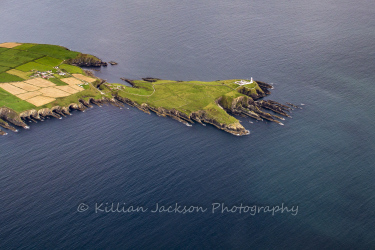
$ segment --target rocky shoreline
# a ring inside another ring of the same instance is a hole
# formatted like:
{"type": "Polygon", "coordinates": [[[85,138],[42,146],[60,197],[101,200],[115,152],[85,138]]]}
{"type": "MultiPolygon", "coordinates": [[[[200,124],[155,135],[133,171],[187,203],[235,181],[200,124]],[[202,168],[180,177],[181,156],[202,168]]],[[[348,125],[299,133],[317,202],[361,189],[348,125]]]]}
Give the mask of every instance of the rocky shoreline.
{"type": "Polygon", "coordinates": [[[152,107],[145,103],[140,105],[127,98],[116,96],[115,98],[120,102],[126,104],[130,106],[135,107],[148,114],[154,113],[162,117],[169,117],[182,123],[189,125],[193,124],[196,122],[203,125],[210,124],[216,127],[221,130],[223,130],[234,135],[248,135],[250,132],[243,127],[240,123],[230,124],[229,125],[220,123],[218,121],[207,116],[205,111],[200,111],[191,113],[190,116],[186,115],[186,114],[174,109],[170,110],[161,107],[157,108],[152,107]]]}
{"type": "MultiPolygon", "coordinates": [[[[26,122],[31,122],[44,121],[48,117],[53,117],[59,119],[71,115],[70,112],[74,110],[83,111],[87,110],[89,108],[93,107],[92,104],[99,106],[106,104],[111,104],[114,106],[119,107],[124,106],[114,99],[111,99],[103,97],[103,99],[97,99],[91,98],[87,101],[79,98],[78,103],[71,103],[69,106],[65,107],[56,106],[50,109],[46,108],[38,110],[34,109],[22,112],[23,113],[18,114],[14,111],[6,107],[0,108],[0,126],[6,129],[8,129],[14,132],[19,132],[15,127],[21,127],[25,129],[30,129],[26,122]]],[[[8,134],[0,129],[0,135],[5,135],[8,134]]]]}
{"type": "MultiPolygon", "coordinates": [[[[182,123],[189,126],[196,122],[202,125],[210,124],[219,129],[234,135],[241,136],[251,134],[239,122],[230,124],[224,124],[217,121],[217,119],[211,117],[203,110],[196,111],[188,115],[175,109],[169,110],[161,107],[156,108],[144,103],[140,105],[137,103],[127,98],[119,96],[113,93],[114,97],[110,98],[103,97],[102,99],[89,98],[88,100],[79,99],[77,103],[72,103],[66,107],[55,106],[50,109],[44,108],[39,110],[33,109],[18,114],[14,111],[6,107],[0,108],[0,127],[16,132],[18,131],[16,127],[21,127],[25,129],[29,128],[26,122],[33,122],[42,121],[49,117],[53,117],[59,119],[71,115],[71,111],[75,110],[84,111],[94,105],[100,106],[104,104],[110,104],[116,107],[123,107],[125,104],[136,108],[148,114],[152,112],[161,117],[169,117],[182,123]]],[[[284,120],[284,117],[291,117],[289,114],[292,109],[299,107],[290,103],[286,105],[270,100],[259,100],[270,94],[269,89],[273,88],[270,84],[258,81],[257,82],[261,90],[257,90],[256,94],[244,91],[240,92],[245,95],[233,99],[229,104],[220,97],[216,101],[217,105],[229,113],[244,117],[250,117],[260,121],[266,120],[284,125],[280,120],[284,120]],[[261,110],[268,109],[276,114],[270,114],[261,110]]],[[[125,81],[134,86],[133,81],[125,78],[121,78],[125,81]]],[[[142,78],[151,82],[157,78],[142,78]]],[[[6,132],[0,130],[0,135],[6,135],[6,132]]],[[[100,83],[97,87],[99,89],[100,83]]]]}
{"type": "MultiPolygon", "coordinates": [[[[5,91],[3,95],[11,95],[9,100],[1,102],[0,113],[0,127],[6,131],[0,130],[0,135],[7,135],[6,130],[17,132],[17,128],[29,129],[27,123],[41,121],[48,117],[61,118],[70,115],[73,110],[83,111],[96,105],[100,106],[106,103],[119,107],[126,105],[133,106],[148,114],[154,113],[159,116],[171,118],[190,126],[196,122],[203,125],[210,124],[219,129],[237,136],[250,134],[234,116],[250,117],[260,121],[266,120],[283,125],[284,117],[290,117],[290,111],[298,106],[288,103],[284,105],[271,100],[262,99],[270,94],[271,85],[261,81],[250,81],[230,79],[207,82],[199,81],[177,81],[146,77],[141,80],[132,80],[125,78],[120,78],[133,87],[114,83],[108,85],[105,80],[97,78],[89,71],[75,77],[74,72],[83,72],[75,67],[65,65],[65,72],[55,71],[57,79],[48,80],[53,74],[53,69],[58,69],[56,65],[65,64],[92,68],[118,64],[113,61],[105,62],[95,56],[73,51],[59,45],[10,43],[14,47],[7,48],[18,54],[17,47],[26,45],[28,49],[23,52],[28,56],[22,59],[22,65],[34,63],[32,67],[41,67],[38,63],[42,58],[34,58],[33,49],[43,56],[43,68],[52,69],[37,76],[47,79],[34,79],[36,76],[20,78],[9,78],[9,82],[1,85],[1,91],[5,91]],[[40,88],[49,94],[42,94],[38,92],[40,88]],[[27,79],[24,83],[21,79],[27,79]],[[34,82],[29,84],[28,80],[34,82]]],[[[15,60],[11,53],[5,60],[15,60]]],[[[9,43],[4,44],[9,47],[9,43]]]]}

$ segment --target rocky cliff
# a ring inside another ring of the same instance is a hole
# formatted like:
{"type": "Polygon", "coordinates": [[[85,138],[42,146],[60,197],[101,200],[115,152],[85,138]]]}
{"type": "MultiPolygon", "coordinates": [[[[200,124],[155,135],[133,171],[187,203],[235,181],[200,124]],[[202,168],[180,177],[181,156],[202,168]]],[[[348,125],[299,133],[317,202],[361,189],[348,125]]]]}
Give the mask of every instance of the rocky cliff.
{"type": "MultiPolygon", "coordinates": [[[[7,129],[17,132],[16,127],[28,128],[25,122],[32,122],[43,121],[48,117],[52,117],[60,119],[70,114],[72,110],[84,111],[89,108],[94,104],[100,106],[104,104],[111,104],[117,107],[121,107],[125,104],[135,107],[144,112],[149,114],[152,112],[159,116],[172,118],[187,125],[197,122],[203,125],[210,124],[221,130],[225,131],[234,135],[246,135],[250,133],[238,122],[234,122],[230,124],[221,123],[218,119],[209,114],[206,110],[201,110],[187,114],[175,109],[166,109],[161,107],[157,108],[150,106],[146,103],[140,104],[125,97],[121,97],[113,91],[114,98],[108,98],[96,99],[90,98],[85,100],[80,98],[76,103],[72,103],[66,107],[55,106],[51,108],[36,109],[25,111],[19,114],[8,108],[0,108],[0,126],[7,129]]],[[[252,88],[244,87],[236,88],[241,95],[235,92],[229,92],[216,100],[216,104],[230,114],[253,118],[260,121],[266,120],[283,125],[280,121],[285,119],[282,117],[290,117],[289,113],[295,105],[288,103],[284,105],[274,101],[259,99],[268,95],[271,85],[257,81],[258,85],[252,88]],[[272,113],[264,112],[269,109],[272,113]]],[[[134,81],[124,78],[124,80],[134,86],[134,81]]],[[[143,78],[150,82],[157,80],[157,78],[143,78]]],[[[4,131],[0,130],[0,135],[6,135],[4,131]]],[[[95,87],[100,88],[103,81],[95,87]]]]}
{"type": "Polygon", "coordinates": [[[161,107],[157,108],[152,107],[144,103],[144,104],[140,105],[127,98],[117,96],[114,98],[123,103],[137,108],[141,110],[146,113],[150,114],[150,112],[153,112],[159,116],[166,117],[170,117],[174,119],[187,125],[195,123],[194,121],[204,125],[204,123],[213,125],[214,126],[229,133],[236,135],[246,135],[251,133],[243,127],[240,123],[224,124],[219,122],[215,119],[208,116],[206,112],[202,110],[197,112],[194,112],[189,115],[186,114],[174,109],[169,110],[161,107]]]}
{"type": "Polygon", "coordinates": [[[18,116],[21,121],[33,121],[33,122],[45,120],[48,117],[52,117],[60,119],[61,118],[71,114],[70,112],[74,110],[83,111],[87,110],[87,109],[92,107],[92,103],[98,106],[105,104],[111,104],[117,107],[121,107],[123,105],[113,98],[111,99],[105,97],[101,99],[95,99],[91,98],[87,100],[79,99],[77,103],[72,103],[66,107],[55,106],[50,109],[48,108],[37,110],[34,109],[23,112],[18,116]]]}
{"type": "Polygon", "coordinates": [[[9,124],[27,129],[28,127],[22,120],[18,114],[13,110],[5,107],[1,107],[3,108],[0,108],[0,126],[15,131],[17,130],[12,126],[9,124]]]}
{"type": "Polygon", "coordinates": [[[224,97],[219,98],[217,102],[225,110],[229,113],[242,116],[247,116],[255,119],[261,121],[264,119],[270,121],[275,122],[281,125],[285,125],[278,120],[283,120],[285,119],[277,115],[268,113],[263,111],[262,109],[267,109],[272,111],[285,117],[290,117],[289,113],[291,109],[291,107],[269,100],[266,101],[264,100],[255,101],[250,97],[239,96],[241,97],[234,98],[228,106],[228,100],[224,101],[224,97]]]}
{"type": "Polygon", "coordinates": [[[80,54],[75,58],[65,60],[65,63],[81,67],[96,67],[107,66],[107,63],[94,56],[86,54],[80,54]]]}

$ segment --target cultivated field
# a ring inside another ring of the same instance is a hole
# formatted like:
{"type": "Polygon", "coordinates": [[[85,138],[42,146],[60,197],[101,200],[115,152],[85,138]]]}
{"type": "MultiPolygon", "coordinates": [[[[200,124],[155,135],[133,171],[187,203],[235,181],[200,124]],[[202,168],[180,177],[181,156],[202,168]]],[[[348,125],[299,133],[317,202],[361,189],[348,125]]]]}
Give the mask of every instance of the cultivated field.
{"type": "Polygon", "coordinates": [[[57,105],[62,104],[66,105],[67,102],[75,102],[79,99],[73,100],[77,97],[80,97],[79,92],[85,92],[87,97],[100,97],[100,92],[92,86],[83,87],[77,86],[95,82],[97,79],[86,76],[81,68],[71,65],[65,64],[64,61],[68,59],[74,58],[81,53],[75,52],[59,46],[38,44],[2,43],[0,46],[0,107],[6,106],[13,109],[17,112],[39,107],[45,107],[49,104],[57,105]]]}
{"type": "Polygon", "coordinates": [[[81,74],[72,74],[73,76],[74,77],[83,81],[91,83],[95,81],[97,80],[91,77],[85,76],[81,74]]]}
{"type": "Polygon", "coordinates": [[[69,77],[71,78],[67,78],[61,79],[61,80],[69,85],[75,85],[82,84],[82,81],[79,80],[73,77],[69,77]]]}
{"type": "Polygon", "coordinates": [[[0,43],[0,47],[7,48],[13,48],[22,44],[18,43],[2,43],[1,45],[0,43]]]}
{"type": "Polygon", "coordinates": [[[28,102],[38,107],[49,103],[55,100],[54,98],[43,96],[38,96],[28,99],[28,102]]]}

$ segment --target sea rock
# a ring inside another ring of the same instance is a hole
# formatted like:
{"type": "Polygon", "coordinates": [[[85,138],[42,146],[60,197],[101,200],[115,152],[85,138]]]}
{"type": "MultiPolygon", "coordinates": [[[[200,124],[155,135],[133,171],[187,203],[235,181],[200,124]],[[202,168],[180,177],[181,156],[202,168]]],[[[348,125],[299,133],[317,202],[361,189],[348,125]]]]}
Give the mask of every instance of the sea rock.
{"type": "Polygon", "coordinates": [[[13,110],[5,107],[1,108],[0,109],[0,119],[1,119],[6,122],[8,122],[16,126],[27,128],[27,126],[22,120],[18,114],[13,110]]]}

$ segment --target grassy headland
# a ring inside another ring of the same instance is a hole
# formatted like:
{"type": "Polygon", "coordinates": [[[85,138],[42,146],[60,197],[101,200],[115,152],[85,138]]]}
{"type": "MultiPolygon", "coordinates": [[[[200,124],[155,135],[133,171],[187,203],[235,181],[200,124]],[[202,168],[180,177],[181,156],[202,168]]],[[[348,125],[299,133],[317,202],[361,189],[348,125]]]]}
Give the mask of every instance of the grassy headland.
{"type": "Polygon", "coordinates": [[[126,103],[147,112],[151,111],[163,116],[169,116],[183,122],[190,123],[194,121],[212,124],[217,127],[233,134],[243,135],[249,133],[232,114],[249,116],[259,120],[266,119],[277,122],[276,117],[260,110],[260,108],[267,108],[285,116],[286,107],[273,102],[256,102],[256,100],[267,95],[270,86],[264,83],[253,82],[240,86],[236,80],[221,80],[208,82],[194,81],[178,81],[147,78],[140,80],[127,80],[133,87],[115,83],[104,83],[99,79],[87,76],[85,72],[78,66],[105,66],[106,64],[94,56],[72,51],[60,46],[39,44],[27,44],[8,43],[0,45],[0,119],[19,125],[22,121],[15,122],[14,117],[17,113],[21,119],[41,119],[47,115],[57,116],[69,113],[69,109],[74,106],[78,109],[83,109],[91,103],[96,103],[105,100],[115,103],[126,103]],[[12,118],[7,117],[7,113],[12,113],[12,118]],[[72,105],[79,103],[79,107],[72,105]]]}

